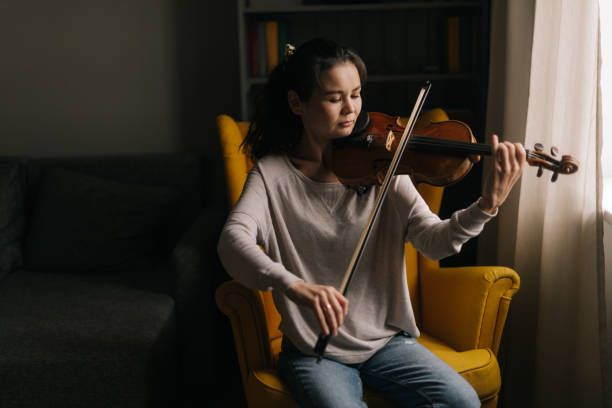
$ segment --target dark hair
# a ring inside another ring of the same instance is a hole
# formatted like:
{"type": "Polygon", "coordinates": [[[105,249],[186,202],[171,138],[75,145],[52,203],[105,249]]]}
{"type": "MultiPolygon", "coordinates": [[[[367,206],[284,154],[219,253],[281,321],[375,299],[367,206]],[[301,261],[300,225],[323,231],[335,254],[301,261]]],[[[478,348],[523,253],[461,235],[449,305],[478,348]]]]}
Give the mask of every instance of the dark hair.
{"type": "Polygon", "coordinates": [[[303,44],[272,70],[265,86],[256,99],[255,111],[247,135],[242,144],[242,149],[254,160],[260,158],[269,153],[289,153],[298,143],[303,131],[302,119],[292,112],[288,103],[288,90],[294,90],[302,101],[309,101],[316,86],[320,86],[320,78],[322,73],[340,63],[350,62],[357,68],[362,86],[366,82],[367,72],[363,61],[356,52],[346,47],[339,45],[333,41],[317,38],[303,44]]]}

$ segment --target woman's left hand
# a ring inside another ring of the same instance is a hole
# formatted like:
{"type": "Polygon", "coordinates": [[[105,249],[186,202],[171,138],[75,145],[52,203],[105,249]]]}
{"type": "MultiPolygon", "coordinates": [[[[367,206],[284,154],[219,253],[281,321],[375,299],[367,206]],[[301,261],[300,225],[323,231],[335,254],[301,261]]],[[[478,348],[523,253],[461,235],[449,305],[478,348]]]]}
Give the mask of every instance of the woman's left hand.
{"type": "Polygon", "coordinates": [[[482,196],[477,205],[484,211],[491,214],[495,214],[497,208],[503,204],[512,188],[521,176],[526,160],[526,152],[521,143],[499,142],[498,135],[493,135],[491,144],[492,152],[493,164],[484,185],[482,196]]]}

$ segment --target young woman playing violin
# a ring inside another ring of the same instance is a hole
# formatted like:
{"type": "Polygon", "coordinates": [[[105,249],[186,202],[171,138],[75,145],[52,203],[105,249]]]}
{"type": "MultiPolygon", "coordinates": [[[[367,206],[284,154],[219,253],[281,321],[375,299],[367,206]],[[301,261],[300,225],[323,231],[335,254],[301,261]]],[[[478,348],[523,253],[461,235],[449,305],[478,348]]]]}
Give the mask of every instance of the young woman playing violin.
{"type": "Polygon", "coordinates": [[[393,178],[350,290],[345,297],[338,290],[344,272],[375,200],[377,185],[360,194],[342,185],[331,169],[331,141],[350,135],[362,107],[361,90],[366,78],[366,66],[356,53],[331,41],[316,39],[303,44],[271,72],[244,145],[256,162],[246,181],[242,195],[227,219],[218,246],[221,261],[230,275],[250,288],[273,291],[275,304],[282,317],[280,328],[284,335],[277,372],[303,407],[365,407],[362,397],[362,383],[386,398],[407,407],[478,407],[480,403],[475,391],[460,375],[415,340],[419,336],[405,279],[404,242],[411,242],[415,248],[431,259],[439,259],[458,252],[466,241],[480,233],[485,223],[494,216],[521,174],[527,156],[522,145],[498,141],[497,135],[492,137],[492,153],[495,160],[478,201],[443,221],[431,212],[407,175],[398,175],[393,178]],[[318,363],[313,348],[320,331],[332,336],[322,361],[318,363]]]}

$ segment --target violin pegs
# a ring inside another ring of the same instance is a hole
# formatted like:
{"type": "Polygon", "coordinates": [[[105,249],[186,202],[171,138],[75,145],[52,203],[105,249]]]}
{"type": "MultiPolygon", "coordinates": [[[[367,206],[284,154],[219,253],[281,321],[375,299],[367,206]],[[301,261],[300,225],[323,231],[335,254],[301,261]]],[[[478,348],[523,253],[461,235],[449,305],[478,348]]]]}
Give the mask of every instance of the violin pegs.
{"type": "Polygon", "coordinates": [[[551,155],[556,157],[558,153],[558,148],[554,146],[552,147],[551,148],[551,155]]]}
{"type": "Polygon", "coordinates": [[[558,176],[558,172],[556,171],[555,171],[552,176],[551,181],[551,182],[555,182],[557,180],[558,176]]]}
{"type": "Polygon", "coordinates": [[[543,173],[543,169],[542,166],[539,166],[538,168],[537,177],[541,177],[543,173]]]}
{"type": "Polygon", "coordinates": [[[534,149],[537,151],[543,151],[544,147],[542,143],[537,143],[534,145],[534,149]]]}

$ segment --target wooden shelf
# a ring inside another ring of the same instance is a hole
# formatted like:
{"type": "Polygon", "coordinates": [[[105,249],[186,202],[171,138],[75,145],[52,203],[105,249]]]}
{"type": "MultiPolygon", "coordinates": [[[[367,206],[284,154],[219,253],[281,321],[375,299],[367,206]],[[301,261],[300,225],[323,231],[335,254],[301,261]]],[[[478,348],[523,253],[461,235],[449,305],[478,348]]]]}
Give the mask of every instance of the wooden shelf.
{"type": "MultiPolygon", "coordinates": [[[[467,81],[477,81],[479,76],[469,73],[438,73],[426,74],[424,73],[420,74],[416,73],[414,74],[390,75],[374,75],[368,76],[367,82],[370,83],[397,82],[416,82],[429,80],[430,81],[448,81],[452,80],[467,81]]],[[[262,85],[266,83],[268,77],[258,77],[256,78],[250,77],[246,79],[247,86],[262,85]]]]}
{"type": "Polygon", "coordinates": [[[256,6],[248,6],[244,7],[244,14],[264,14],[287,13],[318,12],[343,12],[350,8],[350,11],[368,11],[391,10],[427,9],[444,8],[473,8],[482,6],[481,1],[415,1],[411,2],[372,3],[348,5],[344,4],[320,5],[289,5],[276,7],[256,6]]]}

